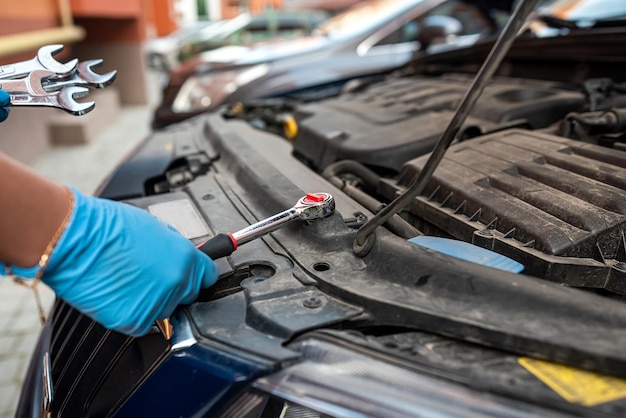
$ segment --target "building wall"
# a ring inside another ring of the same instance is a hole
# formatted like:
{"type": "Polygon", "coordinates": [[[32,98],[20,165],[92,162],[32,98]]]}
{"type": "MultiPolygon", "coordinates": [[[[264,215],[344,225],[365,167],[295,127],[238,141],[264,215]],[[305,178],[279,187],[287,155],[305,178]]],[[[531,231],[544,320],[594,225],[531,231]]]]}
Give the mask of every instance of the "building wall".
{"type": "Polygon", "coordinates": [[[221,14],[219,19],[231,19],[243,12],[249,12],[253,13],[260,12],[268,8],[281,9],[283,5],[283,0],[216,0],[220,2],[220,10],[221,14]]]}
{"type": "Polygon", "coordinates": [[[29,7],[24,7],[24,4],[18,1],[3,1],[0,10],[0,36],[26,31],[53,27],[57,25],[57,0],[29,0],[29,7]]]}

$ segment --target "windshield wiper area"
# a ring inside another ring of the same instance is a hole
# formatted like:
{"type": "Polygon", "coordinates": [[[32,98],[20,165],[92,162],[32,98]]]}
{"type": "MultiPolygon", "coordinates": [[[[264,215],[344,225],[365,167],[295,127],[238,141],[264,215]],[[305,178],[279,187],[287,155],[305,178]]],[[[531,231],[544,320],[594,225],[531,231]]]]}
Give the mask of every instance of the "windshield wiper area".
{"type": "Polygon", "coordinates": [[[568,20],[559,18],[552,15],[544,14],[545,15],[540,14],[534,17],[534,20],[541,22],[554,29],[587,29],[605,27],[621,27],[626,25],[626,16],[614,16],[604,19],[586,19],[568,20]]]}
{"type": "Polygon", "coordinates": [[[549,27],[559,29],[575,29],[579,27],[576,21],[561,19],[552,15],[536,15],[536,19],[548,25],[549,27]]]}

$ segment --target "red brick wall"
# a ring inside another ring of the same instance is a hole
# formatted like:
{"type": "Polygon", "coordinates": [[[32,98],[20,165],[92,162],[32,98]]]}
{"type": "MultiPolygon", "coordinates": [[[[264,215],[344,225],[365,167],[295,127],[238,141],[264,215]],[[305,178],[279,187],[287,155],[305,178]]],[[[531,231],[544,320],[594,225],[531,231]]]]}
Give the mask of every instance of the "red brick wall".
{"type": "MultiPolygon", "coordinates": [[[[58,0],[29,0],[27,8],[21,1],[3,1],[0,10],[0,36],[7,35],[43,29],[52,28],[59,25],[58,0]]],[[[0,57],[0,65],[28,59],[33,57],[36,51],[28,51],[26,52],[7,57],[0,57]]]]}

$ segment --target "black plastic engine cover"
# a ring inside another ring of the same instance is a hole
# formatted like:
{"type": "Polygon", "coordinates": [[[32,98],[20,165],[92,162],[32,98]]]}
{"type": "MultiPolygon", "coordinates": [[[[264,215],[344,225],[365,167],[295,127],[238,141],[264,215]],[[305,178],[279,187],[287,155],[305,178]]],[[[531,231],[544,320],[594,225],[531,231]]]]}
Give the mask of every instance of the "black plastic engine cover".
{"type": "MultiPolygon", "coordinates": [[[[465,76],[450,76],[441,78],[404,78],[373,86],[364,92],[346,95],[318,104],[299,105],[299,132],[294,141],[294,153],[314,168],[321,171],[333,162],[344,159],[353,159],[370,166],[384,168],[396,172],[404,162],[425,154],[431,150],[452,117],[469,84],[469,78],[465,76]]],[[[581,108],[585,101],[583,93],[564,89],[560,84],[514,79],[500,79],[487,87],[461,130],[461,137],[471,137],[516,126],[528,126],[532,128],[546,127],[561,119],[567,113],[581,108]]]]}
{"type": "MultiPolygon", "coordinates": [[[[622,294],[626,293],[624,234],[626,223],[626,153],[536,132],[521,130],[508,130],[451,146],[423,194],[412,203],[410,212],[453,237],[482,246],[513,258],[525,265],[525,273],[574,286],[601,288],[622,294]]],[[[384,194],[391,199],[398,190],[404,189],[421,170],[426,160],[426,156],[404,164],[397,183],[385,182],[382,187],[384,194]]]]}

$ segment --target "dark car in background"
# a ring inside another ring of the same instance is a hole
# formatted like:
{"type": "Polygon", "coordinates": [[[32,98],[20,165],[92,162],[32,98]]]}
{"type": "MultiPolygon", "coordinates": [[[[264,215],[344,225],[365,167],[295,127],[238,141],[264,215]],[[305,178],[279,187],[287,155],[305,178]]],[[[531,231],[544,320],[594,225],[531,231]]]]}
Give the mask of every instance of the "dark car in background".
{"type": "Polygon", "coordinates": [[[462,0],[365,0],[321,24],[312,36],[289,41],[256,46],[233,51],[216,50],[170,72],[168,85],[164,89],[161,102],[155,111],[152,127],[160,128],[216,108],[223,104],[268,97],[285,97],[301,100],[319,99],[339,94],[348,82],[382,77],[408,62],[417,52],[432,49],[467,46],[481,37],[492,35],[499,31],[507,15],[506,2],[485,2],[485,6],[462,0]]]}
{"type": "Polygon", "coordinates": [[[308,35],[321,23],[328,18],[329,14],[321,10],[291,11],[268,10],[257,14],[243,13],[233,19],[222,22],[219,26],[209,27],[202,31],[196,32],[191,36],[187,37],[179,44],[178,59],[183,62],[203,52],[226,46],[237,45],[246,46],[276,38],[285,39],[308,35]]]}
{"type": "Polygon", "coordinates": [[[240,247],[228,257],[218,259],[219,281],[188,306],[181,306],[172,318],[172,328],[160,327],[142,338],[132,338],[104,329],[63,302],[57,301],[33,358],[21,398],[19,416],[154,416],[276,418],[281,417],[626,417],[626,57],[626,3],[607,0],[558,0],[535,15],[531,25],[554,30],[537,37],[532,30],[521,33],[478,99],[423,190],[399,208],[392,203],[412,188],[469,89],[494,43],[485,39],[468,48],[418,57],[399,75],[338,97],[303,104],[280,98],[227,106],[153,132],[107,179],[98,194],[153,211],[198,243],[220,232],[238,231],[286,209],[304,196],[315,203],[324,192],[333,195],[336,209],[328,217],[309,222],[297,221],[240,247]],[[281,131],[286,119],[296,120],[297,134],[289,140],[281,131]],[[395,210],[383,225],[370,229],[390,207],[395,210]]]}

